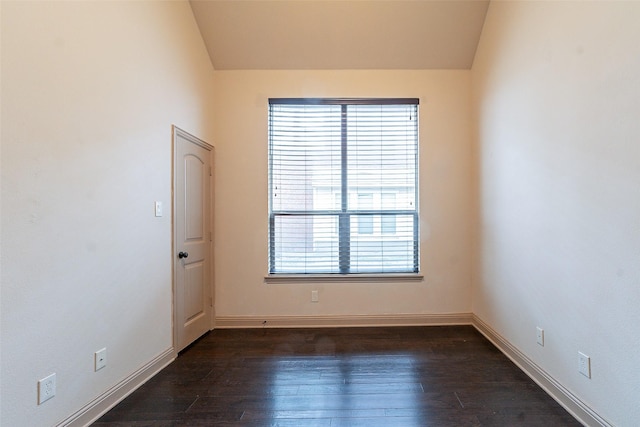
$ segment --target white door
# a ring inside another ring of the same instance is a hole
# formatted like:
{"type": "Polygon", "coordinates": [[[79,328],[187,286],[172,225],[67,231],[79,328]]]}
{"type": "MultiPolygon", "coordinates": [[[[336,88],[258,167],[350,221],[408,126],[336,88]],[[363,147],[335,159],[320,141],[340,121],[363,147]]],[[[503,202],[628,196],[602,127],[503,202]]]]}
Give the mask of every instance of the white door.
{"type": "Polygon", "coordinates": [[[174,214],[173,219],[174,241],[173,247],[174,261],[174,336],[176,352],[180,351],[212,328],[213,305],[212,244],[211,220],[212,198],[211,192],[213,147],[174,126],[173,131],[174,157],[174,214]]]}

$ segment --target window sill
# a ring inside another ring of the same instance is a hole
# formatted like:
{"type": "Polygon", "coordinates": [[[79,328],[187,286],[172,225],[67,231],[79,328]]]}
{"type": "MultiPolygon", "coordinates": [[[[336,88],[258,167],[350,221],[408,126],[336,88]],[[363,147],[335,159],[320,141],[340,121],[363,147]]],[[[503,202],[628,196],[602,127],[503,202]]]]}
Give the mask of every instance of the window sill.
{"type": "Polygon", "coordinates": [[[348,274],[344,275],[340,274],[275,274],[267,275],[264,279],[265,283],[270,284],[310,283],[340,283],[363,282],[371,283],[423,282],[424,276],[418,273],[390,273],[388,274],[348,274]]]}

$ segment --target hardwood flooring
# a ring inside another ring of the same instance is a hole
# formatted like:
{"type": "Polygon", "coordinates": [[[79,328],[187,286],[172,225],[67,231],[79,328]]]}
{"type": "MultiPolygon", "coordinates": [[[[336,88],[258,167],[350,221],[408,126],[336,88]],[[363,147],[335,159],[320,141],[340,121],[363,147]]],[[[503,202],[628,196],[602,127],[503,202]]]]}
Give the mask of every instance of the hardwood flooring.
{"type": "Polygon", "coordinates": [[[471,326],[439,326],[435,327],[414,327],[214,330],[189,347],[171,364],[98,420],[93,426],[248,426],[361,427],[488,426],[577,426],[581,425],[471,326]]]}

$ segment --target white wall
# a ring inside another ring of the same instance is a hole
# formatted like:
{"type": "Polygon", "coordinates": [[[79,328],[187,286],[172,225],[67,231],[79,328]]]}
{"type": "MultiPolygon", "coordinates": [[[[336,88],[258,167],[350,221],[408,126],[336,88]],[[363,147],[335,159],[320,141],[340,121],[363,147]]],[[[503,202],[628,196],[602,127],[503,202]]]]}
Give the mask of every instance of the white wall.
{"type": "Polygon", "coordinates": [[[1,426],[49,426],[61,421],[172,346],[171,319],[171,127],[173,123],[207,140],[212,140],[211,112],[213,71],[188,3],[171,1],[67,2],[2,2],[2,116],[1,345],[2,351],[1,426]],[[36,381],[53,372],[57,374],[57,396],[38,407],[36,400],[36,381]],[[93,352],[103,347],[108,348],[108,366],[93,373],[93,352]],[[165,216],[154,218],[154,200],[164,201],[165,216]]]}
{"type": "Polygon", "coordinates": [[[473,297],[473,312],[608,421],[617,426],[640,425],[640,370],[638,366],[640,347],[640,133],[640,2],[491,2],[472,72],[473,101],[477,117],[478,252],[473,297]],[[592,379],[578,374],[578,350],[588,354],[592,361],[592,379]],[[545,329],[545,347],[536,345],[536,325],[545,329]]]}
{"type": "Polygon", "coordinates": [[[330,316],[404,314],[470,313],[470,199],[470,71],[215,71],[216,209],[215,222],[216,312],[218,317],[303,316],[330,316]],[[268,97],[420,97],[420,153],[421,269],[426,279],[421,283],[374,283],[266,284],[268,243],[267,142],[268,97]],[[310,303],[311,289],[319,290],[319,303],[310,303]]]}

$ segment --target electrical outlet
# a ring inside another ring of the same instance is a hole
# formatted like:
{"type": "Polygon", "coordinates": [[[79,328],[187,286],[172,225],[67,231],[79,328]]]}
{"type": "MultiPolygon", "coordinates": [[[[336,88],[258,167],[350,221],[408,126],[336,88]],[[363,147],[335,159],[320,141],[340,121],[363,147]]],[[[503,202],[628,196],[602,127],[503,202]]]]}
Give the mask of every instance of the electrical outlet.
{"type": "Polygon", "coordinates": [[[311,295],[311,302],[318,302],[319,300],[318,291],[316,290],[312,290],[311,295]]]}
{"type": "Polygon", "coordinates": [[[536,327],[536,334],[537,342],[540,346],[544,346],[544,331],[542,328],[538,327],[536,327]]]}
{"type": "Polygon", "coordinates": [[[578,352],[579,358],[579,372],[588,378],[591,378],[591,376],[590,357],[581,352],[578,352]]]}
{"type": "Polygon", "coordinates": [[[102,348],[104,349],[99,350],[94,353],[94,363],[95,363],[94,367],[95,371],[97,371],[105,367],[107,362],[107,359],[106,348],[102,348]]]}
{"type": "Polygon", "coordinates": [[[56,374],[52,372],[52,374],[38,381],[38,405],[39,405],[55,396],[56,390],[56,374]]]}

